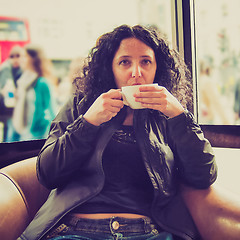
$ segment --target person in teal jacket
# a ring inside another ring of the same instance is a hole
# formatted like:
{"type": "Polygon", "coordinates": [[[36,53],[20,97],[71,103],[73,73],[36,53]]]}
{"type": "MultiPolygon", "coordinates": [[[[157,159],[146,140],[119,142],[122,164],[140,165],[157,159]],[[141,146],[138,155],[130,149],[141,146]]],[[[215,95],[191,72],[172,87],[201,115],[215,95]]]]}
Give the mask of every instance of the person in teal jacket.
{"type": "Polygon", "coordinates": [[[42,49],[37,46],[31,45],[27,45],[24,52],[22,56],[22,67],[24,71],[21,77],[17,83],[17,102],[14,110],[13,117],[13,123],[15,128],[20,135],[20,140],[26,140],[39,139],[46,138],[50,127],[51,122],[55,116],[55,113],[52,92],[52,88],[50,80],[50,74],[49,67],[50,63],[45,57],[42,49]]]}

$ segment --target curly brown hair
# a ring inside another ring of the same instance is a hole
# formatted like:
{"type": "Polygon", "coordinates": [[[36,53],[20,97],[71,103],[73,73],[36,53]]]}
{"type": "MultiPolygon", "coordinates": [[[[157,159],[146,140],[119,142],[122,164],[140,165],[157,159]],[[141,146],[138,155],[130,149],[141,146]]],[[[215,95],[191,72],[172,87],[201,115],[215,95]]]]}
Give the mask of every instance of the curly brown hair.
{"type": "Polygon", "coordinates": [[[137,25],[132,27],[127,25],[121,25],[110,32],[106,33],[99,37],[95,47],[93,47],[89,54],[81,75],[74,80],[74,83],[77,89],[77,93],[81,92],[85,97],[86,105],[90,106],[95,99],[104,92],[106,92],[111,89],[117,88],[114,79],[112,68],[112,62],[115,54],[119,47],[122,40],[128,38],[136,38],[152,48],[155,54],[157,66],[154,82],[165,87],[180,101],[182,105],[192,111],[192,82],[190,73],[184,61],[180,56],[177,51],[170,49],[167,41],[160,32],[154,28],[137,25]]]}

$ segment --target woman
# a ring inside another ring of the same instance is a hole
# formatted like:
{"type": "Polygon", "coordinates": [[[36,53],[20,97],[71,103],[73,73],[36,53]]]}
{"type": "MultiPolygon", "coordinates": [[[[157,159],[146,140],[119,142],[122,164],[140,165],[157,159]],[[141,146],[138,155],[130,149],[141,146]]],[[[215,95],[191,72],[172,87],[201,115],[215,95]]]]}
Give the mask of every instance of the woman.
{"type": "Polygon", "coordinates": [[[18,141],[19,137],[14,128],[12,122],[13,107],[15,106],[15,98],[16,84],[17,80],[21,77],[22,71],[20,67],[20,56],[22,51],[22,47],[15,45],[11,50],[9,56],[9,57],[4,63],[0,65],[0,115],[4,115],[4,137],[3,141],[5,142],[9,142],[18,141]]]}
{"type": "Polygon", "coordinates": [[[83,75],[75,81],[81,91],[62,109],[52,123],[50,133],[43,148],[38,156],[37,167],[39,181],[52,191],[47,201],[37,214],[35,218],[23,234],[20,239],[169,239],[197,239],[197,232],[193,222],[179,194],[180,185],[184,184],[199,189],[207,188],[216,180],[216,167],[210,144],[203,136],[202,132],[190,113],[184,107],[187,103],[189,74],[176,52],[170,51],[165,41],[153,30],[140,26],[131,27],[123,25],[100,37],[90,54],[88,63],[83,69],[83,75]],[[120,88],[124,86],[149,84],[154,82],[159,84],[155,87],[150,86],[140,87],[140,93],[135,94],[136,101],[141,102],[146,109],[134,110],[123,105],[120,88]],[[173,95],[178,97],[182,104],[173,95]]]}
{"type": "Polygon", "coordinates": [[[55,116],[53,104],[51,85],[50,81],[54,79],[51,74],[51,63],[45,56],[42,49],[39,47],[31,44],[24,46],[24,51],[21,57],[21,66],[23,70],[23,74],[17,83],[17,100],[13,115],[13,124],[16,130],[20,135],[20,140],[26,140],[39,139],[46,138],[49,131],[50,126],[51,122],[55,116]]]}

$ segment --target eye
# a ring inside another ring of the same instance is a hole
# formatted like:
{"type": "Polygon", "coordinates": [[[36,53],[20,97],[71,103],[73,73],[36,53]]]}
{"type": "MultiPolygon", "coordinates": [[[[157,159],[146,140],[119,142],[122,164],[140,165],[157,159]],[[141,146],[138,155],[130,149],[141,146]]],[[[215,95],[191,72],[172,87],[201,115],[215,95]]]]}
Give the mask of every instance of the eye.
{"type": "Polygon", "coordinates": [[[122,60],[119,62],[119,65],[121,65],[125,66],[130,65],[130,61],[126,59],[122,60]]]}
{"type": "Polygon", "coordinates": [[[147,59],[144,59],[140,62],[144,65],[147,65],[151,64],[151,60],[147,59]]]}

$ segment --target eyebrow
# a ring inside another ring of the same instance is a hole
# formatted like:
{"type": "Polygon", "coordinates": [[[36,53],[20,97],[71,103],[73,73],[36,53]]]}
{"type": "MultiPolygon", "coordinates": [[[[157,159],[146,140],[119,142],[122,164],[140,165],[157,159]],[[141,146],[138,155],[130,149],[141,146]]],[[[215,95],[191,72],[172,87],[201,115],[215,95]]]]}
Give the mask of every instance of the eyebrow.
{"type": "Polygon", "coordinates": [[[152,56],[148,55],[144,55],[139,57],[145,58],[144,57],[152,58],[152,56]]]}
{"type": "MultiPolygon", "coordinates": [[[[123,55],[118,58],[131,58],[131,56],[127,55],[123,55]]],[[[148,55],[143,55],[139,57],[144,58],[146,57],[149,58],[152,58],[152,56],[148,55]]]]}

